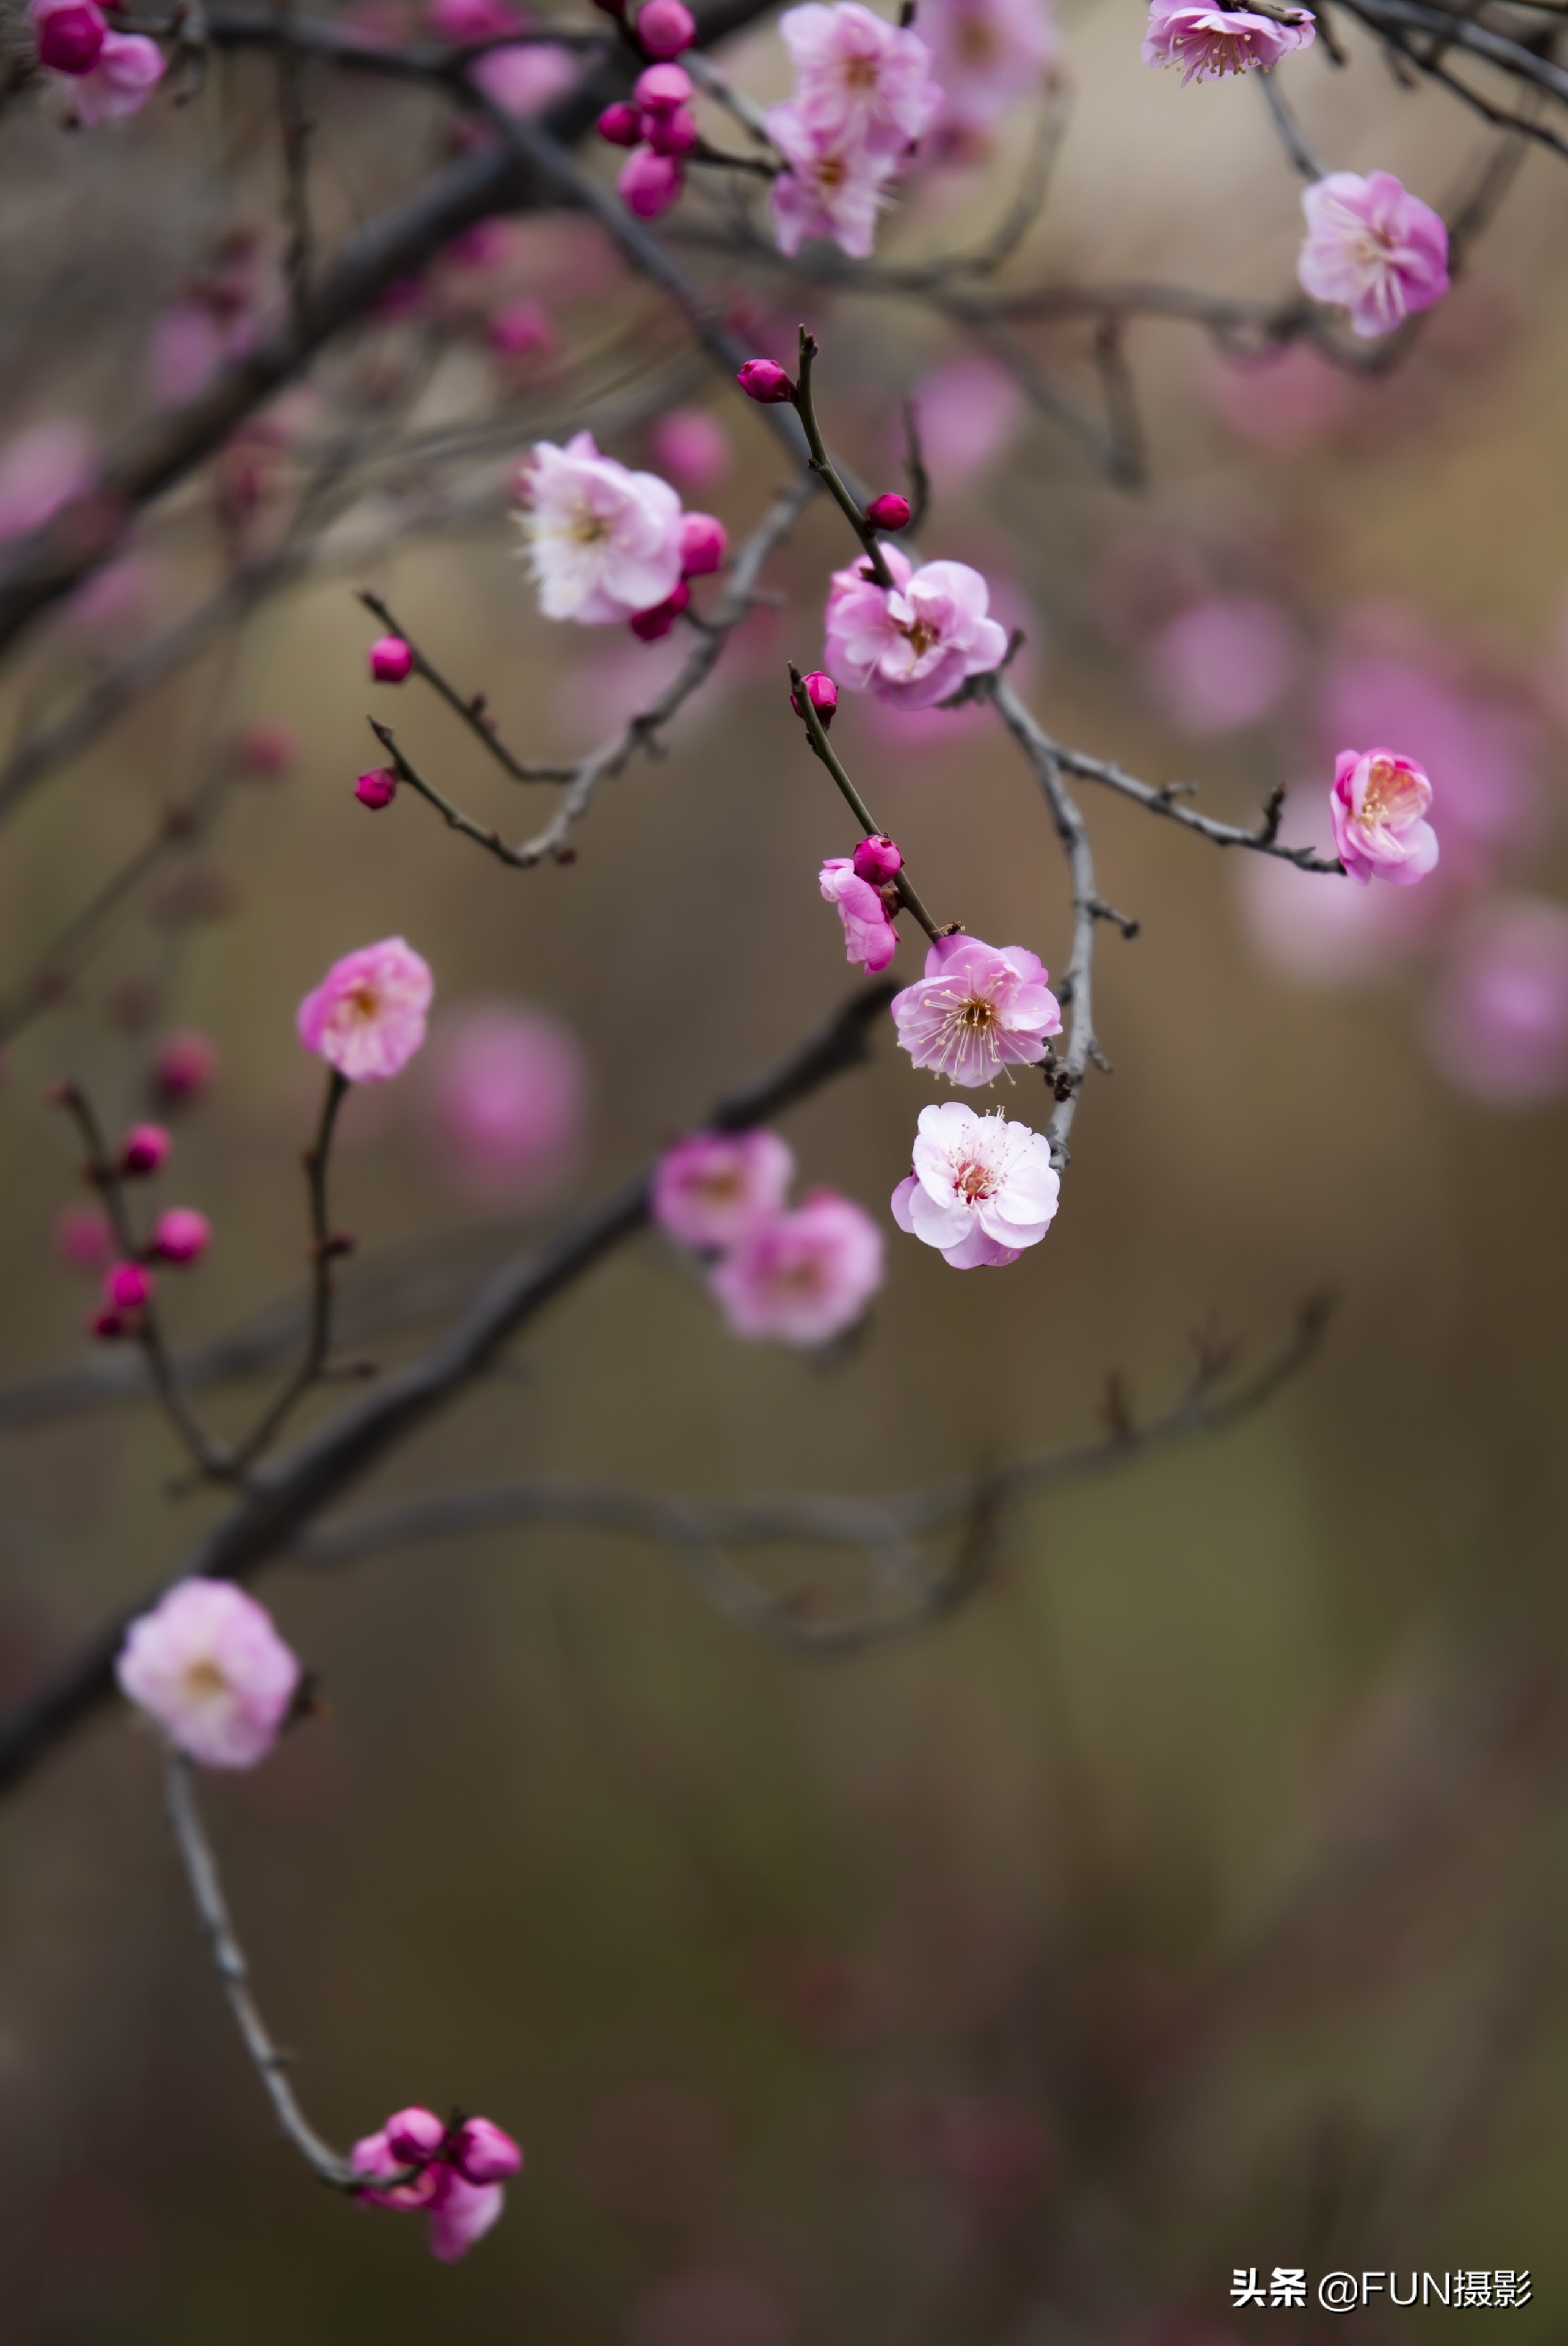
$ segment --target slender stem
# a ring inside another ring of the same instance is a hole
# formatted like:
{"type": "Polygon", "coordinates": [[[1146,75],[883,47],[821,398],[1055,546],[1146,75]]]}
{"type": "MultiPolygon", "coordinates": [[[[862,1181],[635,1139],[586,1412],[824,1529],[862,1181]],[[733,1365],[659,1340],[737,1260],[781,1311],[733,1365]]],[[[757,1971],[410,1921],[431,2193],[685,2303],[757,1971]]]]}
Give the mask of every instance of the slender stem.
{"type": "MultiPolygon", "coordinates": [[[[803,718],[812,750],[828,770],[867,837],[888,836],[876,822],[831,746],[819,714],[805,689],[800,671],[791,665],[789,671],[794,704],[803,718]]],[[[954,923],[943,929],[935,923],[902,869],[894,881],[901,903],[933,942],[954,933],[954,923]]]]}
{"type": "Polygon", "coordinates": [[[1325,176],[1323,168],[1308,144],[1278,87],[1274,71],[1267,68],[1256,77],[1282,144],[1294,168],[1308,183],[1315,183],[1325,176]]]}
{"type": "Polygon", "coordinates": [[[331,1346],[335,1260],[347,1245],[331,1228],[327,1179],[331,1145],[339,1112],[349,1087],[348,1080],[334,1067],[329,1073],[315,1137],[303,1159],[307,1180],[311,1229],[311,1290],[310,1320],[304,1353],[297,1369],[248,1437],[237,1447],[232,1470],[240,1474],[261,1454],[303,1395],[321,1379],[331,1346]]]}
{"type": "Polygon", "coordinates": [[[465,698],[424,653],[379,596],[361,588],[358,599],[390,631],[405,643],[413,659],[413,671],[429,683],[514,780],[524,782],[571,780],[576,770],[575,765],[527,763],[515,758],[501,740],[480,699],[465,698]]]}
{"type": "Polygon", "coordinates": [[[792,400],[809,444],[811,468],[822,478],[867,554],[876,585],[891,591],[896,584],[887,565],[874,530],[844,484],[827,452],[815,412],[811,376],[819,345],[804,325],[799,329],[798,380],[792,400]]]}
{"type": "Polygon", "coordinates": [[[419,772],[400,747],[391,728],[374,718],[368,719],[371,729],[390,757],[398,780],[415,790],[441,813],[450,828],[472,839],[505,863],[515,868],[531,869],[541,858],[523,848],[511,847],[494,826],[483,825],[460,809],[419,772]]]}
{"type": "Polygon", "coordinates": [[[270,2101],[281,2130],[321,2180],[340,2190],[361,2191],[365,2178],[316,2133],[303,2114],[287,2076],[290,2056],[274,2042],[250,1992],[249,1965],[227,1907],[214,1854],[196,1803],[188,1762],[171,1747],[166,1758],[166,1810],[200,1927],[245,2050],[270,2101]]]}

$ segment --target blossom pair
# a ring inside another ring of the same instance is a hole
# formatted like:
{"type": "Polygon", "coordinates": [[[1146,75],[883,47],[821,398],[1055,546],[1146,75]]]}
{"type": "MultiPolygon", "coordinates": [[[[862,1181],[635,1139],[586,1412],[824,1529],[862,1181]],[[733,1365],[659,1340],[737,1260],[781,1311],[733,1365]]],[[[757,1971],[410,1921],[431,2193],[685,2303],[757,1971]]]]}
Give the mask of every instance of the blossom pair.
{"type": "Polygon", "coordinates": [[[634,471],[599,453],[589,432],[581,432],[562,448],[545,441],[535,444],[523,470],[520,487],[527,510],[522,518],[541,611],[545,617],[597,626],[628,621],[644,638],[664,633],[690,598],[687,580],[718,571],[726,557],[727,541],[723,526],[713,515],[683,512],[678,493],[657,474],[634,471]]]}
{"type": "Polygon", "coordinates": [[[413,2105],[392,2115],[380,2130],[354,2143],[350,2164],[366,2178],[390,2178],[382,2188],[368,2182],[360,2196],[370,2205],[426,2215],[431,2251],[443,2262],[457,2261],[495,2222],[504,2209],[504,2182],[520,2170],[524,2153],[512,2136],[485,2117],[456,2118],[450,2126],[427,2108],[413,2105]]]}
{"type": "Polygon", "coordinates": [[[791,98],[769,107],[765,127],[787,168],[772,181],[769,204],[779,250],[792,257],[808,237],[830,238],[850,257],[866,259],[872,250],[877,216],[901,164],[942,111],[942,93],[933,75],[932,52],[917,32],[891,24],[854,0],[829,5],[813,1],[785,11],[779,23],[797,76],[791,98]]]}
{"type": "Polygon", "coordinates": [[[76,118],[87,128],[134,115],[145,106],[167,68],[156,42],[142,34],[126,34],[111,29],[97,0],[31,0],[29,10],[39,64],[69,83],[76,118]]]}
{"type": "Polygon", "coordinates": [[[706,1133],[689,1137],[666,1153],[656,1169],[649,1208],[655,1223],[680,1244],[711,1259],[708,1282],[734,1334],[749,1339],[771,1338],[803,1347],[821,1345],[857,1321],[884,1277],[882,1234],[861,1207],[829,1188],[814,1189],[793,1209],[784,1204],[796,1166],[791,1149],[776,1133],[756,1130],[734,1135],[706,1133]]]}

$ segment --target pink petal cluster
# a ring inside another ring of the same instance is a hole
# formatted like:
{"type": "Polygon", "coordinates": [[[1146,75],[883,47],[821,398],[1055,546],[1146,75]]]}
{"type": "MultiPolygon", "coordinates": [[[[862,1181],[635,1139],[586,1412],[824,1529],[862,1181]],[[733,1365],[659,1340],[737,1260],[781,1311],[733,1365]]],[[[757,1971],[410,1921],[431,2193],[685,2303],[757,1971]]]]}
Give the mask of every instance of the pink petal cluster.
{"type": "Polygon", "coordinates": [[[616,181],[619,194],[634,216],[647,220],[658,217],[678,199],[684,186],[684,159],[698,143],[697,123],[690,104],[695,89],[688,73],[671,61],[663,61],[648,66],[637,78],[631,101],[619,101],[606,107],[596,120],[599,133],[607,142],[633,149],[616,181]]]}
{"type": "Polygon", "coordinates": [[[769,200],[780,250],[792,256],[808,237],[830,238],[851,257],[866,258],[871,250],[878,210],[896,169],[939,114],[943,96],[932,73],[932,52],[917,33],[891,24],[854,0],[827,5],[812,0],[784,13],[779,26],[797,76],[792,97],[768,109],[767,130],[789,167],[773,181],[769,200]]]}
{"type": "Polygon", "coordinates": [[[536,115],[572,87],[578,79],[581,66],[571,50],[550,43],[526,43],[495,47],[474,59],[468,68],[469,78],[502,112],[519,117],[536,115]]]}
{"type": "Polygon", "coordinates": [[[932,49],[935,76],[944,97],[935,127],[941,142],[950,148],[981,147],[1012,105],[1034,89],[1057,63],[1062,45],[1049,0],[922,0],[917,22],[932,49]]]}
{"type": "Polygon", "coordinates": [[[1330,802],[1335,845],[1348,874],[1363,886],[1376,877],[1403,887],[1418,883],[1438,865],[1440,842],[1425,817],[1432,802],[1431,785],[1424,770],[1411,760],[1380,747],[1362,753],[1349,749],[1339,753],[1330,802]]]}
{"type": "Polygon", "coordinates": [[[1315,299],[1347,309],[1352,332],[1366,339],[1390,332],[1410,316],[1433,306],[1449,289],[1448,230],[1441,215],[1406,189],[1395,175],[1380,169],[1365,177],[1347,172],[1330,173],[1308,187],[1301,197],[1308,231],[1298,260],[1298,278],[1304,291],[1315,299]]]}
{"type": "Polygon", "coordinates": [[[354,2143],[351,2157],[352,2168],[369,2178],[405,2178],[382,2189],[367,2186],[360,2196],[371,2204],[402,2211],[420,2211],[427,2216],[430,2250],[443,2262],[455,2262],[497,2221],[504,2208],[503,2181],[520,2171],[524,2157],[518,2143],[493,2122],[482,2117],[458,2120],[448,2127],[433,2112],[415,2105],[392,2115],[381,2130],[354,2143]]]}
{"type": "Polygon", "coordinates": [[[759,1129],[735,1135],[698,1134],[680,1141],[661,1158],[655,1177],[649,1209],[655,1223],[680,1244],[701,1251],[730,1249],[781,1209],[794,1170],[794,1154],[778,1134],[759,1129]]]}
{"type": "Polygon", "coordinates": [[[121,1691],[157,1720],[178,1749],[205,1766],[230,1769],[252,1768],[270,1751],[295,1696],[301,1670],[296,1658],[278,1636],[265,1609],[229,1581],[189,1578],[169,1588],[154,1609],[131,1623],[116,1665],[121,1691]]]}
{"type": "Polygon", "coordinates": [[[656,457],[676,478],[697,489],[712,487],[723,480],[731,467],[733,453],[728,433],[716,416],[704,409],[682,408],[669,411],[655,421],[648,436],[656,457]]]}
{"type": "Polygon", "coordinates": [[[708,1281],[733,1333],[747,1339],[776,1339],[804,1347],[822,1344],[857,1321],[884,1278],[884,1244],[881,1229],[860,1206],[830,1189],[811,1192],[799,1208],[775,1214],[753,1229],[711,1271],[708,1281]]]}
{"type": "Polygon", "coordinates": [[[568,1169],[580,1149],[587,1111],[588,1080],[583,1052],[572,1032],[541,1011],[524,1005],[500,1001],[470,1005],[436,1029],[428,1063],[432,1121],[443,1164],[461,1189],[479,1197],[524,1199],[545,1191],[568,1169]]]}
{"type": "Polygon", "coordinates": [[[666,602],[680,581],[682,558],[681,505],[676,489],[654,474],[630,471],[616,460],[600,454],[590,434],[582,431],[562,448],[545,441],[534,445],[520,483],[527,511],[523,520],[542,613],[547,617],[600,626],[622,621],[666,602]]]}
{"type": "Polygon", "coordinates": [[[1222,735],[1254,724],[1277,708],[1289,688],[1299,662],[1299,639],[1288,614],[1279,604],[1266,597],[1237,595],[1203,597],[1166,623],[1152,639],[1147,654],[1151,683],[1166,711],[1178,726],[1194,735],[1222,735]]]}
{"type": "Polygon", "coordinates": [[[72,77],[88,73],[100,56],[107,31],[107,20],[95,0],[33,0],[28,12],[34,26],[38,61],[46,68],[72,77]]]}
{"type": "Polygon", "coordinates": [[[1183,67],[1182,85],[1275,66],[1286,55],[1312,44],[1317,30],[1312,16],[1303,11],[1299,23],[1290,26],[1247,11],[1193,4],[1193,0],[1153,0],[1141,54],[1146,65],[1183,67]]]}
{"type": "Polygon", "coordinates": [[[1034,1064],[1044,1057],[1047,1037],[1061,1030],[1060,1006],[1046,983],[1048,974],[1036,955],[1023,947],[994,948],[977,939],[956,935],[936,940],[928,950],[924,975],[894,997],[891,1007],[899,1041],[917,1067],[928,1067],[966,1088],[990,1084],[1008,1066],[1034,1064]]]}
{"type": "Polygon", "coordinates": [[[300,1004],[296,1025],[300,1041],[351,1083],[380,1082],[397,1076],[423,1045],[434,984],[428,964],[400,937],[392,937],[348,954],[332,965],[321,984],[300,1004]]]}
{"type": "Polygon", "coordinates": [[[768,134],[789,165],[771,183],[769,201],[779,250],[792,258],[808,239],[831,240],[849,258],[866,259],[872,253],[877,219],[899,164],[896,155],[876,152],[846,137],[830,143],[811,128],[789,101],[770,107],[766,117],[768,134]]]}
{"type": "Polygon", "coordinates": [[[1057,1208],[1059,1185],[1045,1137],[999,1114],[982,1117],[964,1103],[949,1101],[927,1107],[920,1115],[911,1174],[894,1189],[891,1210],[899,1228],[940,1250],[948,1264],[960,1269],[1005,1265],[1043,1239],[1057,1208]]]}
{"type": "Polygon", "coordinates": [[[29,9],[40,63],[70,83],[76,117],[88,127],[138,112],[166,71],[165,60],[156,43],[147,36],[113,31],[95,0],[33,0],[29,9]]]}
{"type": "Polygon", "coordinates": [[[1549,901],[1520,898],[1495,902],[1462,933],[1439,986],[1431,1024],[1433,1052],[1447,1076],[1470,1095],[1495,1105],[1526,1105],[1559,1095],[1568,1085],[1568,911],[1549,901]]]}
{"type": "Polygon", "coordinates": [[[909,709],[927,709],[950,697],[968,677],[997,668],[1007,649],[1006,631],[989,614],[989,589],[984,576],[966,564],[950,561],[930,562],[917,570],[900,547],[883,546],[883,558],[896,584],[891,591],[874,583],[863,561],[833,575],[826,608],[826,666],[853,690],[872,689],[879,698],[909,709]]]}
{"type": "Polygon", "coordinates": [[[889,914],[888,906],[878,886],[857,873],[852,859],[837,858],[825,861],[820,873],[821,897],[837,907],[843,925],[847,961],[874,974],[891,963],[899,939],[889,914]]]}

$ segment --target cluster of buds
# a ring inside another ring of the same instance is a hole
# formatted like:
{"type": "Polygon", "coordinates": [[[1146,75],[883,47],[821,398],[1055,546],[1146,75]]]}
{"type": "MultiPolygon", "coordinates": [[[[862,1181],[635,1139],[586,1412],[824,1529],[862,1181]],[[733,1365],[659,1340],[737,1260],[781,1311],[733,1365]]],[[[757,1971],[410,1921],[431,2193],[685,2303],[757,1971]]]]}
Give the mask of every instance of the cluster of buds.
{"type": "MultiPolygon", "coordinates": [[[[617,183],[622,199],[636,218],[657,219],[677,200],[684,186],[684,162],[699,140],[697,123],[690,103],[694,87],[690,76],[673,61],[651,65],[637,77],[631,100],[612,104],[598,116],[597,131],[608,143],[631,149],[617,183]]],[[[650,0],[638,21],[639,26],[653,11],[668,4],[686,15],[677,0],[650,0]]]]}
{"type": "MultiPolygon", "coordinates": [[[[137,1317],[153,1300],[152,1262],[186,1266],[199,1260],[211,1240],[211,1227],[206,1217],[193,1209],[174,1206],[158,1214],[149,1239],[138,1249],[119,1250],[118,1229],[102,1215],[87,1209],[69,1209],[56,1228],[56,1243],[63,1257],[79,1270],[103,1270],[99,1304],[87,1322],[90,1333],[108,1341],[134,1332],[137,1317]]],[[[88,1178],[103,1188],[148,1178],[159,1171],[170,1153],[170,1137],[161,1126],[146,1122],[129,1127],[111,1167],[89,1168],[88,1178]]],[[[176,1038],[175,1042],[200,1042],[201,1038],[176,1038]]]]}
{"type": "Polygon", "coordinates": [[[681,515],[679,526],[680,578],[669,597],[657,606],[631,617],[627,623],[632,634],[644,642],[657,641],[667,635],[691,604],[690,579],[713,575],[722,568],[728,555],[728,534],[724,525],[715,515],[691,511],[681,515]]]}
{"type": "Polygon", "coordinates": [[[512,2137],[489,2119],[455,2117],[450,2126],[429,2109],[414,2106],[395,2113],[377,2133],[361,2139],[352,2147],[351,2164],[367,2179],[360,2196],[375,2206],[427,2215],[431,2251],[445,2263],[456,2260],[495,2222],[502,2211],[504,2182],[521,2170],[524,2152],[512,2137]]]}

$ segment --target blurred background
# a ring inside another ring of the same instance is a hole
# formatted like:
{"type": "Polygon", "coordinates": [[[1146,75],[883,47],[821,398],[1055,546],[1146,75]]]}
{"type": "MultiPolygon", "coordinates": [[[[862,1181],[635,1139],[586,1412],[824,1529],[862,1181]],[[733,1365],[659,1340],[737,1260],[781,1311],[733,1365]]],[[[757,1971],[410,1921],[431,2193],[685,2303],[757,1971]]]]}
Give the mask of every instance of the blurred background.
{"type": "MultiPolygon", "coordinates": [[[[888,1227],[889,1275],[868,1325],[820,1361],[727,1333],[699,1277],[652,1237],[623,1250],[528,1331],[507,1372],[409,1444],[361,1500],[536,1473],[722,1497],[785,1490],[887,1491],[1094,1433],[1113,1371],[1146,1413],[1178,1387],[1191,1331],[1210,1328],[1256,1355],[1327,1285],[1340,1306],[1316,1363],[1247,1423],[1016,1509],[965,1612],[883,1652],[814,1664],[718,1619],[675,1561],[637,1545],[537,1529],[429,1545],[261,1588],[323,1710],[254,1775],[202,1788],[258,1991],[323,2132],[340,2143],[410,2101],[481,2109],[524,2141],[504,2222],[461,2268],[438,2267],[420,2227],[342,2204],[278,2139],[216,1989],[160,1819],[158,1759],[123,1712],[97,1718],[0,1814],[0,2330],[16,2342],[546,2339],[550,2346],[1176,2346],[1322,2329],[1328,2317],[1231,2311],[1234,2268],[1530,2268],[1527,2309],[1351,2316],[1360,2335],[1562,2328],[1568,2009],[1564,1997],[1563,1448],[1568,876],[1563,165],[1527,161],[1465,276],[1400,369],[1358,379],[1303,348],[1238,363],[1179,324],[1134,328],[1149,484],[1111,487],[1015,379],[928,307],[793,285],[702,250],[701,212],[674,217],[761,343],[804,315],[826,348],[822,405],[834,441],[873,483],[897,477],[897,399],[913,387],[935,485],[926,551],[975,562],[1025,632],[1025,695],[1057,736],[1249,820],[1278,782],[1309,838],[1346,741],[1398,740],[1436,781],[1443,862],[1420,894],[1353,890],[1216,851],[1084,786],[1102,887],[1144,924],[1101,933],[1097,1023],[1115,1076],[1091,1081],[1047,1241],[1004,1275],[960,1276],[888,1227]]],[[[685,649],[536,617],[507,511],[506,476],[535,437],[586,426],[745,533],[780,474],[759,418],[685,356],[676,330],[584,220],[529,219],[446,258],[144,525],[129,551],[31,644],[8,691],[22,741],[182,615],[284,546],[334,434],[369,434],[299,577],[143,693],[13,812],[0,876],[7,1002],[167,808],[203,806],[97,950],[17,1023],[0,1082],[0,1670],[20,1687],[112,1606],[178,1567],[218,1504],[169,1497],[178,1459],[161,1422],[38,1380],[81,1363],[93,1246],[64,1120],[41,1103],[64,1073],[119,1122],[158,1106],[176,1135],[160,1194],[212,1219],[210,1253],[165,1286],[176,1335],[193,1343],[298,1290],[317,1073],[293,1033],[298,998],[349,948],[401,933],[437,976],[433,1040],[398,1085],[350,1097],[335,1210],[361,1242],[346,1296],[475,1275],[629,1171],[846,991],[840,939],[815,872],[851,849],[844,811],[784,713],[785,661],[818,659],[825,574],[847,551],[835,515],[812,511],[670,749],[603,790],[570,866],[503,871],[407,796],[372,822],[351,788],[381,712],[412,757],[485,820],[533,828],[518,795],[431,697],[372,691],[354,586],[373,586],[524,755],[572,755],[643,704],[685,649]],[[522,1101],[475,1129],[476,1063],[522,1101]],[[533,302],[521,352],[491,331],[503,306],[533,302]]],[[[190,386],[277,265],[267,60],[226,62],[202,100],[67,141],[13,110],[0,159],[6,442],[0,512],[11,536],[127,421],[190,386]]],[[[1263,301],[1290,287],[1298,192],[1255,89],[1192,87],[1138,64],[1139,11],[1074,9],[1060,48],[1072,96],[1050,206],[1011,270],[1021,281],[1148,279],[1263,301]]],[[[980,933],[1067,958],[1065,878],[1033,782],[993,718],[844,706],[835,739],[925,894],[980,933]]],[[[1483,129],[1438,92],[1399,90],[1367,43],[1291,60],[1290,90],[1331,168],[1395,169],[1444,201],[1485,161],[1483,129]]],[[[801,1188],[831,1183],[884,1220],[930,1093],[887,1035],[863,1071],[792,1115],[801,1188]]],[[[442,109],[418,93],[322,82],[325,233],[388,200],[414,158],[440,158],[442,109]]],[[[915,260],[983,237],[1005,210],[1029,135],[1018,114],[917,179],[881,249],[915,260]]],[[[1025,330],[1034,360],[1077,397],[1089,382],[1083,327],[1025,330]]],[[[769,96],[784,85],[776,33],[748,36],[734,71],[769,96]]],[[[775,1559],[779,1585],[820,1585],[833,1562],[775,1559]]]]}

